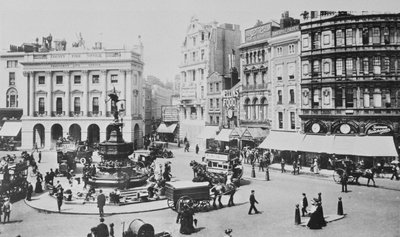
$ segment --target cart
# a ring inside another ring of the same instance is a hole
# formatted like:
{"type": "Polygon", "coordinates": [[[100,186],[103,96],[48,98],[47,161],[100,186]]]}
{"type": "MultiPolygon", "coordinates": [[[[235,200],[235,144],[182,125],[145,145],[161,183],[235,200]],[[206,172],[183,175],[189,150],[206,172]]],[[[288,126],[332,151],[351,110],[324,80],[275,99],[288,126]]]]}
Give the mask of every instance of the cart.
{"type": "Polygon", "coordinates": [[[174,182],[167,182],[165,187],[166,189],[165,195],[167,199],[167,203],[170,208],[178,212],[181,212],[181,207],[186,204],[191,205],[193,209],[197,212],[202,212],[210,210],[211,205],[210,204],[210,200],[211,200],[209,183],[207,182],[178,181],[174,182]]]}

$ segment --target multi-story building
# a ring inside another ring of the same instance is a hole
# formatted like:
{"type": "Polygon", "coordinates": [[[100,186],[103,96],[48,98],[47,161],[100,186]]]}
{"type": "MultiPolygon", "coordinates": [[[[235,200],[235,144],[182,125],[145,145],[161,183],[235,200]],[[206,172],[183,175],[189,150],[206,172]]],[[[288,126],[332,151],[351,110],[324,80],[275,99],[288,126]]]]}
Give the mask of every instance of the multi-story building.
{"type": "Polygon", "coordinates": [[[151,135],[153,131],[152,124],[153,120],[152,113],[152,89],[151,84],[146,81],[143,84],[143,103],[144,123],[144,136],[151,135]]]}
{"type": "Polygon", "coordinates": [[[207,103],[206,99],[207,93],[207,79],[211,74],[216,72],[222,75],[228,74],[230,69],[228,63],[228,59],[227,55],[237,48],[240,43],[241,35],[240,27],[238,25],[228,24],[219,25],[215,22],[207,24],[200,23],[196,18],[193,17],[187,29],[185,39],[182,48],[182,62],[180,66],[181,76],[180,91],[181,89],[181,108],[180,121],[181,129],[180,136],[182,140],[185,136],[191,143],[195,142],[200,131],[205,126],[205,122],[209,119],[206,107],[207,103]]]}
{"type": "Polygon", "coordinates": [[[254,27],[245,30],[245,42],[240,47],[241,62],[240,67],[240,75],[242,86],[242,90],[240,96],[241,111],[240,116],[240,125],[243,127],[251,127],[270,128],[270,123],[271,119],[270,114],[272,113],[271,106],[272,102],[271,95],[271,80],[269,60],[271,52],[268,42],[272,35],[272,31],[279,29],[279,24],[275,22],[270,22],[263,24],[262,22],[258,21],[254,27]]]}
{"type": "Polygon", "coordinates": [[[276,130],[300,130],[301,121],[299,116],[301,103],[300,102],[301,97],[300,82],[300,31],[299,24],[294,26],[284,27],[282,25],[281,29],[272,32],[272,37],[268,40],[271,51],[270,67],[271,71],[271,95],[272,113],[270,117],[271,121],[271,129],[276,130]]]}
{"type": "MultiPolygon", "coordinates": [[[[301,86],[302,92],[302,129],[307,134],[332,135],[351,135],[349,136],[335,136],[332,151],[328,151],[329,145],[324,148],[326,153],[333,153],[360,156],[369,153],[365,156],[393,156],[398,154],[387,147],[394,140],[386,136],[394,136],[395,147],[399,147],[400,95],[400,84],[399,80],[400,72],[400,54],[398,48],[400,44],[400,16],[396,14],[374,14],[366,12],[359,13],[349,12],[311,12],[311,18],[306,11],[301,26],[301,39],[302,43],[301,52],[302,76],[301,86]],[[343,139],[348,139],[346,143],[359,144],[352,146],[347,146],[348,150],[338,143],[343,139]]],[[[364,161],[372,164],[372,158],[364,161]]],[[[321,136],[313,136],[320,140],[321,136]]],[[[328,138],[333,136],[323,136],[328,138]]]]}
{"type": "Polygon", "coordinates": [[[152,102],[151,108],[152,110],[152,117],[156,120],[162,121],[161,120],[162,115],[161,108],[164,106],[171,105],[171,98],[173,94],[173,93],[172,89],[168,88],[164,88],[166,87],[157,84],[153,84],[152,86],[151,84],[152,90],[152,98],[151,96],[152,102]]]}
{"type": "Polygon", "coordinates": [[[208,77],[207,82],[207,111],[209,118],[207,121],[207,124],[210,125],[218,126],[222,125],[222,102],[221,93],[224,87],[223,83],[224,81],[224,77],[217,72],[214,72],[208,77]]]}
{"type": "Polygon", "coordinates": [[[139,53],[127,49],[115,50],[106,50],[98,46],[92,50],[85,50],[79,42],[73,48],[66,50],[65,43],[56,41],[54,47],[51,46],[51,36],[43,39],[43,45],[36,44],[34,50],[26,50],[30,47],[12,47],[10,51],[2,53],[0,57],[5,70],[1,70],[1,78],[6,78],[7,88],[1,87],[9,92],[3,93],[5,101],[10,104],[1,105],[7,107],[13,103],[23,109],[22,126],[22,147],[31,148],[35,145],[49,149],[54,148],[57,138],[69,136],[76,140],[87,140],[91,143],[106,140],[106,136],[109,132],[108,126],[112,118],[112,113],[118,109],[124,121],[123,136],[125,140],[135,142],[141,147],[143,126],[142,113],[142,79],[143,63],[139,53]],[[121,100],[117,107],[109,102],[108,94],[115,91],[121,100]]]}

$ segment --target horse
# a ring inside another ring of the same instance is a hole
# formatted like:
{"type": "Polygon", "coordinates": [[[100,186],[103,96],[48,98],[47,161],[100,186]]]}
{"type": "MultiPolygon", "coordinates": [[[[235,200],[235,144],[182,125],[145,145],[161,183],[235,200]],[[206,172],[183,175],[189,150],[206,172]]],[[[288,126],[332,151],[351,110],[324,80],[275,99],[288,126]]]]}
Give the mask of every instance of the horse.
{"type": "Polygon", "coordinates": [[[355,180],[355,182],[358,184],[360,184],[358,180],[361,177],[367,178],[368,179],[367,184],[368,187],[371,179],[373,181],[373,185],[375,188],[376,184],[375,186],[374,176],[377,170],[374,166],[374,168],[362,170],[358,170],[353,173],[353,177],[357,178],[355,180]]]}

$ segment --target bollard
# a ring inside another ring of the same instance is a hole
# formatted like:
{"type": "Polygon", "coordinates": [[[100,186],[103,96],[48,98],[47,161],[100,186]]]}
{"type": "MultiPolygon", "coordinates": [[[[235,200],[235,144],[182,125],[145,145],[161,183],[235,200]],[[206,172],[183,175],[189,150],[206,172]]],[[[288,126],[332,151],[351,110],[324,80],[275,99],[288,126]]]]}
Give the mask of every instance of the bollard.
{"type": "Polygon", "coordinates": [[[342,197],[339,197],[338,200],[337,215],[343,215],[343,210],[342,197]]]}
{"type": "Polygon", "coordinates": [[[266,167],[266,172],[265,177],[266,181],[270,181],[269,172],[269,167],[266,167]]]}
{"type": "Polygon", "coordinates": [[[300,225],[301,223],[301,219],[300,215],[299,204],[296,204],[295,213],[295,225],[300,225]]]}
{"type": "Polygon", "coordinates": [[[255,167],[253,162],[252,166],[251,177],[254,178],[256,177],[255,171],[255,167]]]}

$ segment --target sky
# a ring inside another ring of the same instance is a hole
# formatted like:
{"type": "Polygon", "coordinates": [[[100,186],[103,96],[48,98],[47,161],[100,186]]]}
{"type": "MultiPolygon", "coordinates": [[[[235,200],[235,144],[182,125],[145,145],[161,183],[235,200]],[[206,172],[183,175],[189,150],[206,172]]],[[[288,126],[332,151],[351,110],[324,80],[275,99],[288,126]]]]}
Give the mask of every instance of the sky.
{"type": "Polygon", "coordinates": [[[245,29],[252,27],[259,20],[266,22],[272,20],[279,21],[282,12],[288,10],[291,17],[300,18],[300,12],[307,10],[354,10],[395,11],[400,12],[400,0],[303,0],[281,0],[277,1],[263,0],[67,0],[0,0],[0,50],[7,50],[10,44],[17,45],[34,41],[50,34],[56,39],[66,39],[68,47],[77,40],[77,35],[81,33],[88,47],[93,46],[95,41],[102,41],[105,48],[115,48],[132,47],[138,43],[139,34],[144,46],[144,75],[153,75],[164,81],[172,81],[175,75],[179,73],[179,65],[181,61],[181,48],[190,19],[194,16],[201,22],[207,23],[211,22],[239,24],[243,33],[245,29]]]}

